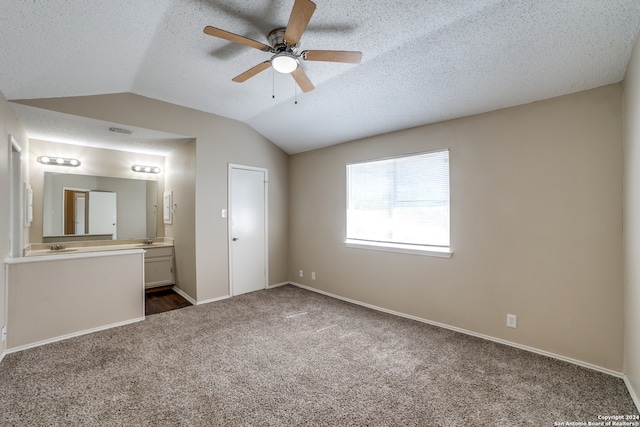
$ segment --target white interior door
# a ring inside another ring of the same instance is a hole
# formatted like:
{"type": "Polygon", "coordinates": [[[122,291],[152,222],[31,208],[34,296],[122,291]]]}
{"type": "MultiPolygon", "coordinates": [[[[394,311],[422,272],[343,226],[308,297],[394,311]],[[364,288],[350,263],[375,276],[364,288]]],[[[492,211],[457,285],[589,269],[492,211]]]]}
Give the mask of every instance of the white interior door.
{"type": "Polygon", "coordinates": [[[89,206],[88,213],[88,234],[112,234],[114,240],[117,239],[117,224],[116,193],[108,192],[90,191],[88,199],[89,206]]]}
{"type": "Polygon", "coordinates": [[[267,170],[236,165],[229,165],[229,215],[230,295],[237,295],[267,288],[267,267],[267,170]]]}

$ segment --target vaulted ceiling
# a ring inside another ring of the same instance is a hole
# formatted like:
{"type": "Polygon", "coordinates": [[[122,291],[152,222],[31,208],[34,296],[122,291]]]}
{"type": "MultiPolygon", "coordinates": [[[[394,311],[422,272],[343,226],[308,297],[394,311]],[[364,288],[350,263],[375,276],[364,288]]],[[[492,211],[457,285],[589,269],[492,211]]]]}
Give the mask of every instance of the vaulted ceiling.
{"type": "MultiPolygon", "coordinates": [[[[294,0],[111,0],[102,2],[82,0],[0,0],[0,89],[9,100],[61,97],[129,92],[242,121],[289,153],[296,153],[369,136],[526,103],[622,81],[640,23],[640,0],[574,0],[558,1],[518,0],[428,0],[402,1],[374,0],[316,0],[317,8],[301,41],[301,49],[360,50],[364,56],[360,64],[301,61],[301,65],[316,89],[302,94],[291,76],[267,70],[242,83],[232,82],[233,77],[270,57],[268,53],[210,36],[202,31],[207,24],[265,43],[270,30],[287,24],[294,0]]],[[[31,137],[53,119],[42,119],[43,112],[17,106],[19,116],[31,137]]]]}

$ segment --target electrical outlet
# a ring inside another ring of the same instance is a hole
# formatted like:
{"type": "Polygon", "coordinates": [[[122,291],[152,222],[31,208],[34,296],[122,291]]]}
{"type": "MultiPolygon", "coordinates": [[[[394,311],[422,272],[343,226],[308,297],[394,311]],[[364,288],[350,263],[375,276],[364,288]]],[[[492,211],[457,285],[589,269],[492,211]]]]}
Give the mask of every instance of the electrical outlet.
{"type": "Polygon", "coordinates": [[[517,315],[507,314],[507,327],[514,328],[518,327],[517,326],[517,315]]]}
{"type": "Polygon", "coordinates": [[[3,326],[1,330],[1,339],[3,343],[6,339],[6,326],[3,326]]]}
{"type": "Polygon", "coordinates": [[[299,276],[300,278],[304,277],[304,275],[303,270],[299,270],[299,276]]]}
{"type": "Polygon", "coordinates": [[[311,273],[311,278],[312,280],[316,280],[316,273],[314,272],[311,273]]]}

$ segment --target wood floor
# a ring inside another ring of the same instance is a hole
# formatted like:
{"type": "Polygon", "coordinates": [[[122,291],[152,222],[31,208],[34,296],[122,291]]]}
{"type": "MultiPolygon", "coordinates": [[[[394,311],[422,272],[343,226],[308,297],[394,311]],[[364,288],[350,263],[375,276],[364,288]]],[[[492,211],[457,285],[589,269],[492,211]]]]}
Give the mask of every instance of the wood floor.
{"type": "Polygon", "coordinates": [[[171,286],[163,286],[165,287],[160,287],[149,289],[145,291],[145,315],[155,314],[186,307],[192,305],[192,304],[175,292],[173,291],[171,286]]]}

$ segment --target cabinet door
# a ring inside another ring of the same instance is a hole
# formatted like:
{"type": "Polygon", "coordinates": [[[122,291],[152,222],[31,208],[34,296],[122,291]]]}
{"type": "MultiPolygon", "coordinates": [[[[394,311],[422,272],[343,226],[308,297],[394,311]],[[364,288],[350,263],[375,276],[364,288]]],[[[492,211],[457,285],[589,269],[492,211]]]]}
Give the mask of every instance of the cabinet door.
{"type": "Polygon", "coordinates": [[[173,257],[161,257],[159,258],[149,258],[145,260],[145,288],[148,288],[163,285],[174,284],[173,267],[173,257]]]}

